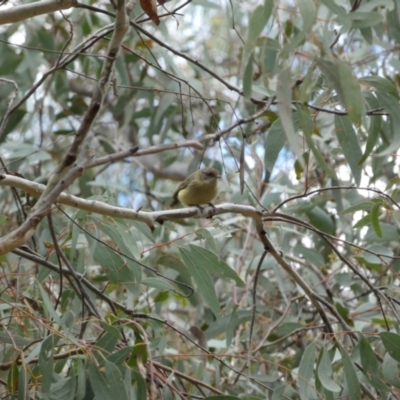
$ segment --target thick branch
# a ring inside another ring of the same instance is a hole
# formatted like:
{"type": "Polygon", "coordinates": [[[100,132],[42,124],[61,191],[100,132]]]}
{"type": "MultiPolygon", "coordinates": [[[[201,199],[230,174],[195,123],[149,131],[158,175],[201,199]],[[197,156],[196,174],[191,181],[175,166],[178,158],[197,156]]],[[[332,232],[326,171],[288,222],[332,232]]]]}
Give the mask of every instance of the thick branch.
{"type": "Polygon", "coordinates": [[[43,192],[41,195],[43,199],[40,206],[35,209],[26,220],[26,221],[13,231],[2,237],[0,241],[0,255],[5,254],[26,243],[30,239],[41,220],[51,212],[51,205],[56,202],[56,200],[63,190],[65,190],[84,170],[84,166],[76,166],[70,170],[68,175],[56,185],[53,191],[44,197],[45,187],[43,187],[43,192]]]}
{"type": "Polygon", "coordinates": [[[16,6],[0,11],[0,25],[11,23],[19,22],[36,16],[46,14],[64,9],[68,9],[77,5],[77,0],[44,0],[16,6]]]}
{"type": "MultiPolygon", "coordinates": [[[[255,219],[262,225],[262,214],[252,206],[240,205],[226,203],[215,206],[215,214],[212,207],[205,207],[203,211],[196,207],[191,207],[174,210],[167,210],[151,212],[141,211],[137,211],[126,208],[113,206],[99,201],[87,200],[65,193],[61,193],[57,199],[52,202],[60,204],[71,206],[75,208],[103,215],[140,221],[146,223],[152,230],[155,223],[162,223],[169,220],[192,217],[206,217],[228,213],[235,213],[255,219]]],[[[24,191],[35,198],[39,198],[45,189],[44,185],[11,175],[5,174],[0,175],[0,186],[8,186],[20,189],[24,191]]]]}

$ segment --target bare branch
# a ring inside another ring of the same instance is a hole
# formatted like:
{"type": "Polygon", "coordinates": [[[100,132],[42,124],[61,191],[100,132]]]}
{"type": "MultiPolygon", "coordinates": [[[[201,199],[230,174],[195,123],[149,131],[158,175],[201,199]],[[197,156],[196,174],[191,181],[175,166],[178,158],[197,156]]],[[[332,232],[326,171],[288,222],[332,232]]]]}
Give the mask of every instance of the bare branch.
{"type": "Polygon", "coordinates": [[[46,14],[64,9],[68,9],[77,5],[78,1],[76,0],[42,0],[36,2],[14,6],[0,11],[0,25],[18,22],[40,15],[46,14]]]}

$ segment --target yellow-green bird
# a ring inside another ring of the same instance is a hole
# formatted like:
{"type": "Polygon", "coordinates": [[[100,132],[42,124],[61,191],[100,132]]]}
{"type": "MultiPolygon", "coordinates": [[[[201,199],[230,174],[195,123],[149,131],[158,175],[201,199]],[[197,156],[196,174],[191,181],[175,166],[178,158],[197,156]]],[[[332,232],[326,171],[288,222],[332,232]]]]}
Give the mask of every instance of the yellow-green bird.
{"type": "Polygon", "coordinates": [[[178,187],[173,195],[171,206],[176,206],[180,201],[183,205],[190,206],[199,206],[202,204],[208,204],[212,205],[211,202],[216,196],[218,192],[217,187],[217,182],[220,177],[219,172],[215,169],[210,167],[206,167],[195,172],[188,176],[178,187]]]}

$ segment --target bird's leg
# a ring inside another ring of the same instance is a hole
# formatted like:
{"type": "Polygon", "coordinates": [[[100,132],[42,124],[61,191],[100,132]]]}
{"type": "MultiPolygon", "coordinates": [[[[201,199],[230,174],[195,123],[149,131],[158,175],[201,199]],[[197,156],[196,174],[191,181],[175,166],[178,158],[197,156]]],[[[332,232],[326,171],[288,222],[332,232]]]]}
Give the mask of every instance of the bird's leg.
{"type": "Polygon", "coordinates": [[[198,207],[201,212],[204,212],[204,208],[203,207],[199,205],[194,205],[197,207],[198,207]]]}
{"type": "Polygon", "coordinates": [[[216,209],[214,205],[210,202],[210,203],[207,204],[211,207],[212,207],[213,211],[212,215],[208,215],[210,216],[208,218],[212,219],[212,218],[216,213],[216,209]]]}
{"type": "Polygon", "coordinates": [[[207,204],[211,207],[212,207],[214,214],[216,213],[216,209],[214,205],[210,202],[210,203],[207,204]]]}

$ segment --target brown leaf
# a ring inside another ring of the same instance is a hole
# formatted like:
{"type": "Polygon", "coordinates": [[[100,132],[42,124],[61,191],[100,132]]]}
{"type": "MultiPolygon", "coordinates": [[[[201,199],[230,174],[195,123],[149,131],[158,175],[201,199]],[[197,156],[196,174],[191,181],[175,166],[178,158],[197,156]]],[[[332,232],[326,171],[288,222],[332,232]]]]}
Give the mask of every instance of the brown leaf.
{"type": "Polygon", "coordinates": [[[140,0],[140,4],[142,9],[148,16],[156,25],[159,25],[160,21],[157,12],[157,7],[156,0],[140,0]]]}

